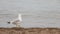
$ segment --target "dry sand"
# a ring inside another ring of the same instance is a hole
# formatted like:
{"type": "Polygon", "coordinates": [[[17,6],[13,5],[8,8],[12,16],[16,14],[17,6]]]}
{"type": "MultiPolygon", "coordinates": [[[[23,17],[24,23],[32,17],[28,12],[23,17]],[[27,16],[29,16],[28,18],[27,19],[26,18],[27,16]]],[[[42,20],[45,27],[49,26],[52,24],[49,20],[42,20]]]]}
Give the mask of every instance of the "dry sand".
{"type": "Polygon", "coordinates": [[[13,27],[15,28],[0,28],[0,34],[60,34],[60,29],[58,28],[19,28],[13,27]]]}

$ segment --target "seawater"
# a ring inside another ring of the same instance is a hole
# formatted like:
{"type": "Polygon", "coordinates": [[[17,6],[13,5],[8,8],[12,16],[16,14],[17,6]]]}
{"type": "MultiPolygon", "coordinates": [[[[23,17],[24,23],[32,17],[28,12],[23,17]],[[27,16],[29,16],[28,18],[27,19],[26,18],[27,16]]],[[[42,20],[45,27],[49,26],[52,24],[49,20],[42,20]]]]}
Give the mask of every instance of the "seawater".
{"type": "Polygon", "coordinates": [[[21,27],[29,28],[30,27],[42,27],[40,28],[44,27],[42,28],[49,27],[58,27],[59,29],[60,25],[60,1],[58,0],[7,0],[9,1],[5,0],[0,0],[0,27],[15,27],[15,25],[11,24],[7,24],[7,22],[13,20],[17,18],[19,13],[23,14],[22,15],[22,20],[23,20],[21,24],[20,23],[21,27]]]}

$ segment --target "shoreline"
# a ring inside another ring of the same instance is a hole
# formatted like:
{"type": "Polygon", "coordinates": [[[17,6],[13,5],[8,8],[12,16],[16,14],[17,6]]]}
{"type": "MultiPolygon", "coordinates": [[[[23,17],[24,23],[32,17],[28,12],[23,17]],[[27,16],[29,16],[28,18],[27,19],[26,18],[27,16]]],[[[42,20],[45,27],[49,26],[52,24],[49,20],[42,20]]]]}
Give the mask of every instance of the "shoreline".
{"type": "Polygon", "coordinates": [[[60,28],[20,28],[15,27],[11,28],[0,28],[0,34],[60,34],[60,28]]]}

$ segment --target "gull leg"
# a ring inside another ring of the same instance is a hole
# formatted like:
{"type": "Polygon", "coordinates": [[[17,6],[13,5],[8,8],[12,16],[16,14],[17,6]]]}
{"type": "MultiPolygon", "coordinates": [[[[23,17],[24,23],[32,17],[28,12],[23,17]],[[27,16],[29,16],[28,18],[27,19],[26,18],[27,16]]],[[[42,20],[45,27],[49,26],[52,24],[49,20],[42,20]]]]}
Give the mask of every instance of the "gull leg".
{"type": "Polygon", "coordinates": [[[20,27],[20,25],[18,24],[16,24],[16,27],[20,27]]]}
{"type": "Polygon", "coordinates": [[[21,27],[19,26],[21,25],[17,24],[18,27],[21,27]]]}
{"type": "Polygon", "coordinates": [[[19,23],[18,21],[17,26],[20,27],[20,22],[19,23]]]}
{"type": "Polygon", "coordinates": [[[20,27],[20,25],[17,26],[20,27]]]}
{"type": "Polygon", "coordinates": [[[18,24],[16,24],[16,27],[18,27],[18,24]]]}

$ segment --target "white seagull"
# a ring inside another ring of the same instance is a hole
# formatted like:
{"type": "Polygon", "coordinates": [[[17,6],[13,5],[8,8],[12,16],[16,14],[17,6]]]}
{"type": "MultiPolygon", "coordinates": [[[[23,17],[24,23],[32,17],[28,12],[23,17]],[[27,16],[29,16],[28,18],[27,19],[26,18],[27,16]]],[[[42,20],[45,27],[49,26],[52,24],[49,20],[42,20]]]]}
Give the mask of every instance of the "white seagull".
{"type": "Polygon", "coordinates": [[[16,25],[16,27],[20,27],[20,22],[21,24],[22,20],[21,14],[18,14],[18,18],[14,20],[8,22],[9,25],[10,23],[16,25]]]}

